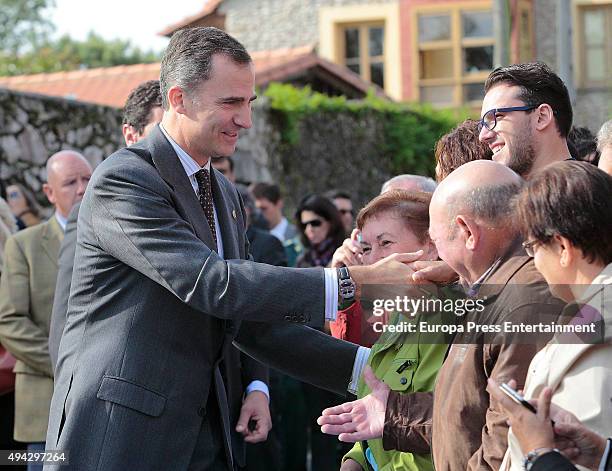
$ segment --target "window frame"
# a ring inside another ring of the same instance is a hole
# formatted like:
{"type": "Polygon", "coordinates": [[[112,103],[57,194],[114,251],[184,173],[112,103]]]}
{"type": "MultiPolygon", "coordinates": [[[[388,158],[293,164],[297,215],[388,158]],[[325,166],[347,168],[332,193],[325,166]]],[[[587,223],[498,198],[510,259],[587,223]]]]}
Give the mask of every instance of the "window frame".
{"type": "MultiPolygon", "coordinates": [[[[574,10],[573,23],[575,26],[576,37],[574,43],[574,62],[577,66],[575,70],[576,85],[581,89],[594,90],[609,89],[612,85],[612,79],[603,79],[602,81],[590,80],[587,74],[586,66],[587,64],[587,49],[584,25],[584,13],[589,10],[604,9],[607,13],[604,19],[604,33],[611,30],[612,26],[612,0],[608,1],[594,0],[588,1],[584,0],[574,2],[574,10]]],[[[612,44],[608,41],[604,41],[605,55],[607,63],[607,69],[611,73],[605,74],[608,78],[612,72],[612,44]]]]}
{"type": "Polygon", "coordinates": [[[464,86],[476,83],[484,83],[492,69],[478,72],[463,72],[464,48],[469,47],[495,46],[495,39],[493,35],[489,38],[463,38],[462,12],[481,11],[492,11],[492,5],[490,1],[479,1],[477,2],[469,2],[447,3],[436,5],[416,5],[412,11],[412,18],[413,68],[415,75],[413,82],[413,95],[418,101],[422,101],[421,87],[448,86],[453,86],[452,101],[445,103],[437,103],[433,106],[446,107],[455,107],[459,106],[480,107],[480,100],[464,101],[464,86]],[[452,77],[442,78],[427,79],[421,78],[421,51],[434,50],[436,49],[451,49],[452,57],[452,77]],[[445,14],[450,16],[451,32],[449,40],[423,42],[419,43],[419,16],[425,14],[445,14]]]}
{"type": "Polygon", "coordinates": [[[370,67],[372,63],[382,63],[383,67],[383,85],[377,85],[384,89],[384,85],[386,80],[386,53],[388,44],[386,22],[383,20],[372,20],[370,21],[336,23],[336,43],[338,46],[339,52],[338,56],[341,64],[347,67],[347,59],[345,54],[346,48],[345,31],[348,29],[357,29],[359,37],[359,65],[360,71],[359,75],[365,80],[372,83],[370,67]],[[369,28],[383,28],[383,54],[376,56],[369,56],[369,28]]]}

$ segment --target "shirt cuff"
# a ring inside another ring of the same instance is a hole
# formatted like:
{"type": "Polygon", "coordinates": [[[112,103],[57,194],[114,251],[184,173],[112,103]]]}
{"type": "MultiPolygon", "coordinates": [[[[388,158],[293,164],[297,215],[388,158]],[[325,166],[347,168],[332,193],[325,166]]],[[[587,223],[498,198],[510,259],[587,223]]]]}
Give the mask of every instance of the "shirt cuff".
{"type": "Polygon", "coordinates": [[[325,321],[335,321],[337,316],[338,306],[338,285],[337,270],[334,268],[324,268],[325,282],[325,321]]]}
{"type": "Polygon", "coordinates": [[[247,387],[245,393],[245,395],[247,395],[254,391],[260,391],[264,393],[267,397],[269,402],[270,400],[270,395],[268,386],[263,381],[257,380],[253,380],[247,387]]]}
{"type": "Polygon", "coordinates": [[[358,385],[363,371],[368,361],[370,353],[370,348],[359,346],[355,359],[352,372],[351,379],[347,389],[349,392],[355,395],[357,394],[358,385]]]}
{"type": "Polygon", "coordinates": [[[609,455],[610,455],[612,438],[608,438],[607,440],[607,444],[604,452],[599,466],[598,471],[606,471],[606,467],[609,455]]]}

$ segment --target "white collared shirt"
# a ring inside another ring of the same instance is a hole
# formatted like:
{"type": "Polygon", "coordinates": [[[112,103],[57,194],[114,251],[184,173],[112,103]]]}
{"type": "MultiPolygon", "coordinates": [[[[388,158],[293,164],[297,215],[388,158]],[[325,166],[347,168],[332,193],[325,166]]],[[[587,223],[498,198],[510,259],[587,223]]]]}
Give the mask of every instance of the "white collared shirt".
{"type": "Polygon", "coordinates": [[[67,222],[67,218],[63,217],[58,211],[55,211],[54,214],[55,217],[63,232],[64,231],[65,233],[67,222]]]}
{"type": "Polygon", "coordinates": [[[274,236],[282,242],[286,241],[285,240],[285,233],[289,224],[287,219],[283,216],[281,220],[274,228],[270,229],[270,234],[274,236]]]}
{"type": "MultiPolygon", "coordinates": [[[[202,169],[205,169],[211,172],[211,162],[210,158],[203,168],[172,139],[160,123],[159,127],[170,143],[175,151],[188,177],[192,187],[197,196],[199,197],[199,187],[196,179],[195,174],[202,169]]],[[[221,234],[221,229],[219,223],[218,215],[213,200],[215,231],[217,235],[217,252],[220,258],[224,258],[223,244],[221,234]]]]}

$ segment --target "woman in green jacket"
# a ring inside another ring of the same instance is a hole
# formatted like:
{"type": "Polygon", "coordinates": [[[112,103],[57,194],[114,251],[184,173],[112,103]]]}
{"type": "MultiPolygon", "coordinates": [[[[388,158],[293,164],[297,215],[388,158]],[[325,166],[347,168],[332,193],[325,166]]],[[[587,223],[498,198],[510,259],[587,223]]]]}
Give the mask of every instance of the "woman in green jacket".
{"type": "MultiPolygon", "coordinates": [[[[385,193],[372,200],[358,215],[357,227],[361,232],[362,264],[371,264],[393,253],[424,251],[421,260],[436,260],[438,256],[435,246],[428,236],[430,194],[400,190],[394,190],[385,193]]],[[[368,363],[377,377],[387,383],[392,390],[408,393],[433,391],[437,373],[443,361],[448,345],[442,343],[436,344],[424,343],[420,333],[397,333],[386,330],[372,348],[368,363]]],[[[389,471],[394,470],[429,471],[434,469],[430,454],[409,453],[383,449],[382,440],[378,439],[356,444],[343,458],[341,471],[389,471]]],[[[422,313],[412,317],[394,313],[387,324],[396,324],[400,322],[418,322],[430,315],[422,313]]],[[[358,397],[363,397],[370,392],[362,379],[358,389],[358,397]]],[[[383,317],[372,317],[374,324],[383,317]]],[[[435,320],[428,317],[428,322],[435,320]]]]}

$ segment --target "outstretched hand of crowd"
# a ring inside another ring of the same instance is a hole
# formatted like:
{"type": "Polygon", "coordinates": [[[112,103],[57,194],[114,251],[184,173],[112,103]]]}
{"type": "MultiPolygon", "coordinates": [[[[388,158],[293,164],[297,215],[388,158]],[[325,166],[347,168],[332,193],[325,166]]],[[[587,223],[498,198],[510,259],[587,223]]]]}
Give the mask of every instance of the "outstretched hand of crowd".
{"type": "Polygon", "coordinates": [[[367,366],[364,371],[363,376],[366,383],[372,392],[361,399],[325,409],[317,421],[323,433],[338,435],[339,440],[345,442],[356,442],[378,438],[382,438],[387,401],[390,390],[389,386],[377,378],[371,368],[367,366]]]}

